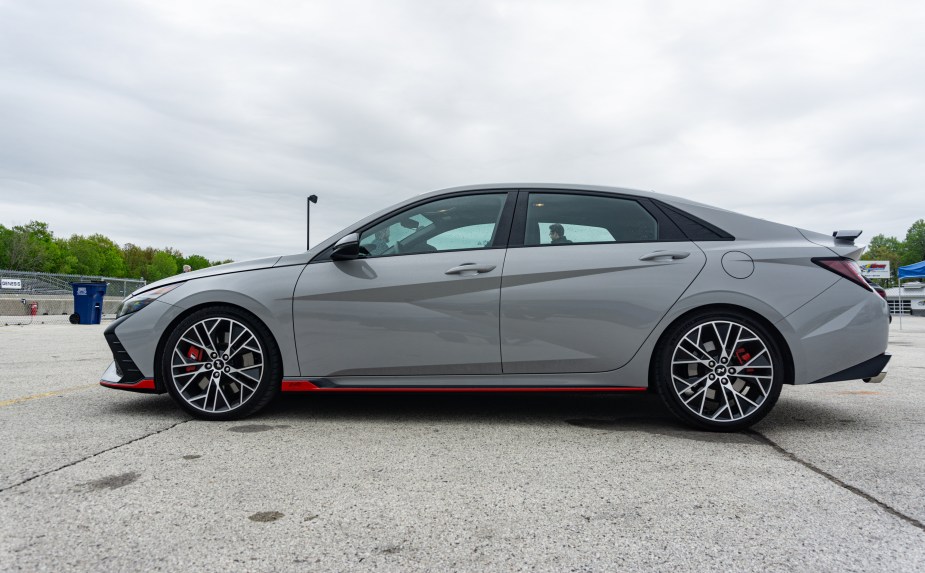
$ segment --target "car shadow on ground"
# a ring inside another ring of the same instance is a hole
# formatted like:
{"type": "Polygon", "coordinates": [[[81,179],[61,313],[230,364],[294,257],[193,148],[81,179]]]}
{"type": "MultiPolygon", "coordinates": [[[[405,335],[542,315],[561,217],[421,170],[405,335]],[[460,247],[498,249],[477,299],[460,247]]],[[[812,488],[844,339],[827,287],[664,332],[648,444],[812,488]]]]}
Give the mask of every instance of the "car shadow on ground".
{"type": "Polygon", "coordinates": [[[259,417],[286,416],[352,420],[403,421],[414,419],[423,421],[462,422],[472,421],[506,423],[578,417],[611,417],[623,415],[666,417],[666,413],[657,396],[644,394],[625,395],[581,393],[406,393],[396,394],[384,393],[320,394],[283,394],[259,417]]]}
{"type": "Polygon", "coordinates": [[[297,419],[354,422],[442,424],[521,425],[530,424],[546,427],[558,425],[589,431],[624,432],[642,432],[700,441],[730,443],[754,443],[748,436],[697,431],[683,425],[668,413],[657,396],[649,394],[620,395],[610,394],[541,394],[429,394],[306,395],[284,395],[258,416],[262,420],[297,419]]]}
{"type": "MultiPolygon", "coordinates": [[[[546,427],[559,424],[592,431],[623,432],[643,432],[699,441],[729,443],[748,443],[754,441],[745,434],[728,434],[696,430],[685,425],[670,415],[656,394],[601,394],[587,393],[513,394],[497,393],[475,394],[379,394],[282,394],[258,414],[232,423],[249,423],[266,424],[323,421],[350,423],[442,424],[533,425],[546,427]]],[[[768,416],[753,428],[757,431],[800,430],[811,432],[866,426],[868,421],[858,417],[858,413],[838,404],[789,400],[783,398],[768,416]]],[[[134,395],[105,407],[109,412],[122,416],[190,419],[167,394],[157,395],[134,395]]]]}

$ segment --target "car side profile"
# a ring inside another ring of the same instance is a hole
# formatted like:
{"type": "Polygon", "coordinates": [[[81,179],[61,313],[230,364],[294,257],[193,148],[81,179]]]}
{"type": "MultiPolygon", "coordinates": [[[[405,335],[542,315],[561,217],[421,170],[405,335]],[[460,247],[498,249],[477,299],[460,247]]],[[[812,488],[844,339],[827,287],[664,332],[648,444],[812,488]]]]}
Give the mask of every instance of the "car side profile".
{"type": "Polygon", "coordinates": [[[355,223],[306,252],[213,267],[148,284],[123,301],[116,319],[104,332],[115,358],[101,379],[103,386],[152,393],[169,392],[182,408],[201,419],[237,419],[257,412],[281,392],[657,392],[670,412],[693,427],[723,431],[744,429],[764,417],[776,402],[783,386],[860,379],[882,381],[888,361],[888,306],[864,281],[855,262],[862,249],[853,243],[861,231],[840,231],[828,236],[665,195],[612,187],[541,184],[513,184],[460,187],[417,196],[355,223]]]}

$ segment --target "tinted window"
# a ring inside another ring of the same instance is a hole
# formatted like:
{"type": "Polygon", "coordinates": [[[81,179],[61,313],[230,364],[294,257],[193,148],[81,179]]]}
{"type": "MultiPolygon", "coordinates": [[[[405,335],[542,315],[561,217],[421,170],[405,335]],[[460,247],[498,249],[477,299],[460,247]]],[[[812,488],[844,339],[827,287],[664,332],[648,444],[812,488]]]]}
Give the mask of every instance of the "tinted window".
{"type": "Polygon", "coordinates": [[[493,236],[495,225],[488,223],[484,223],[457,228],[440,233],[427,240],[427,244],[435,247],[438,251],[443,250],[450,250],[485,247],[490,243],[493,236]]]}
{"type": "Polygon", "coordinates": [[[525,245],[531,245],[614,242],[635,242],[654,241],[658,239],[658,222],[638,202],[628,199],[586,195],[539,193],[531,193],[528,200],[525,245]]]}
{"type": "Polygon", "coordinates": [[[660,204],[661,208],[667,213],[678,226],[686,237],[693,241],[732,240],[733,236],[719,228],[666,204],[660,204]]]}
{"type": "Polygon", "coordinates": [[[486,194],[482,195],[467,195],[438,200],[413,207],[368,229],[361,234],[360,245],[371,257],[405,254],[413,254],[448,250],[477,249],[489,247],[499,222],[507,194],[486,194]]]}

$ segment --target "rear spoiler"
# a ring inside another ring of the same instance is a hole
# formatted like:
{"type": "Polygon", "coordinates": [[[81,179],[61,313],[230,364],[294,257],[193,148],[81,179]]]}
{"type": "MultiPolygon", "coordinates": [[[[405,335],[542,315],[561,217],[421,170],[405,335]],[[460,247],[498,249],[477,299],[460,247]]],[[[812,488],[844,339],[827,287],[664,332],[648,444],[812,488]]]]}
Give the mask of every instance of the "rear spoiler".
{"type": "Polygon", "coordinates": [[[863,230],[838,230],[832,233],[832,235],[838,242],[842,242],[850,244],[854,244],[854,240],[862,234],[863,230]]]}

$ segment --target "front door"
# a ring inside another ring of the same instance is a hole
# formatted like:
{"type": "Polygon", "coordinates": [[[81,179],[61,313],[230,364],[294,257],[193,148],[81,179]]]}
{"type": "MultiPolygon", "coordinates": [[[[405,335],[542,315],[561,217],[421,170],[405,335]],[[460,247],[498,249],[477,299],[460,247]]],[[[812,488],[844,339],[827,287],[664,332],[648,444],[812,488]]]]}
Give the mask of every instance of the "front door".
{"type": "Polygon", "coordinates": [[[342,261],[320,260],[307,265],[296,286],[293,303],[295,334],[302,377],[344,376],[396,376],[470,374],[500,374],[499,305],[501,279],[509,221],[504,221],[513,211],[513,193],[507,210],[508,194],[480,192],[438,199],[411,206],[360,230],[361,259],[342,261]]]}

